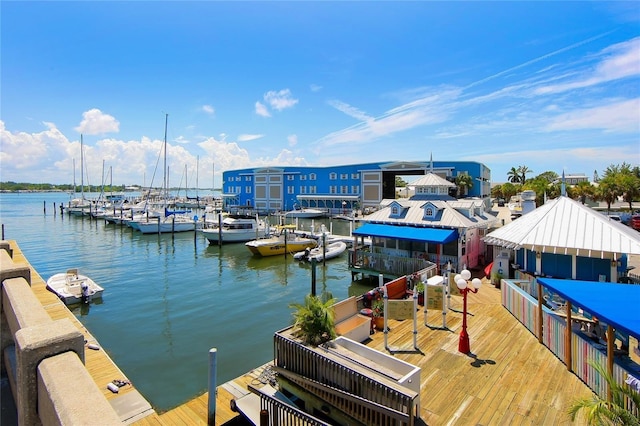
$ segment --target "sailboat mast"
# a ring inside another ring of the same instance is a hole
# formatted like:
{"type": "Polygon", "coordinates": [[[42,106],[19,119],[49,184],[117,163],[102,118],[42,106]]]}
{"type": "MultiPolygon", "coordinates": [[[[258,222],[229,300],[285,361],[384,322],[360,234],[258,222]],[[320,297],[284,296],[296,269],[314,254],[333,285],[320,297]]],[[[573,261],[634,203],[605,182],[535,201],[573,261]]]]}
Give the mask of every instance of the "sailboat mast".
{"type": "Polygon", "coordinates": [[[81,170],[81,198],[84,202],[84,178],[83,180],[84,172],[84,164],[83,143],[83,135],[81,134],[80,142],[81,152],[80,158],[81,162],[80,166],[81,170]]]}
{"type": "Polygon", "coordinates": [[[168,114],[166,114],[165,117],[164,143],[164,163],[163,167],[164,181],[163,183],[164,187],[164,195],[165,201],[168,196],[167,179],[167,172],[168,174],[167,165],[167,138],[168,118],[168,114]]]}

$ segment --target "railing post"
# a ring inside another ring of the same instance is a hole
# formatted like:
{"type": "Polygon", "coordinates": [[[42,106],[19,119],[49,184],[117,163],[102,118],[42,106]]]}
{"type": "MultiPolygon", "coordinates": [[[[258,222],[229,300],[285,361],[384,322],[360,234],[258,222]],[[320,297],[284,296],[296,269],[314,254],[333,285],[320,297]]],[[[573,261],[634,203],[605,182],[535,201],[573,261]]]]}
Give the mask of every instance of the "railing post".
{"type": "Polygon", "coordinates": [[[216,403],[217,360],[217,348],[211,348],[209,352],[209,372],[208,395],[208,425],[215,425],[216,403]]]}

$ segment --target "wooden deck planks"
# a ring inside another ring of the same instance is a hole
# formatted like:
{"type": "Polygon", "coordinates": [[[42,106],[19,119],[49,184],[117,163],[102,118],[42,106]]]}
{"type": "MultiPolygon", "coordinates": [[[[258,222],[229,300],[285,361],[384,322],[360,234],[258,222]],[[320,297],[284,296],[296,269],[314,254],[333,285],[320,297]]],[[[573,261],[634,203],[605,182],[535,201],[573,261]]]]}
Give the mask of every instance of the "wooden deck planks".
{"type": "MultiPolygon", "coordinates": [[[[469,296],[469,311],[474,314],[467,319],[473,357],[457,351],[462,321],[462,300],[460,296],[451,296],[451,305],[454,309],[447,312],[447,329],[436,328],[442,324],[442,311],[430,310],[428,314],[428,326],[424,325],[423,310],[418,311],[418,353],[400,352],[393,355],[421,367],[421,416],[424,423],[431,425],[569,424],[585,424],[581,419],[574,423],[570,422],[566,412],[572,401],[578,397],[592,396],[592,392],[522,325],[500,304],[500,290],[484,284],[479,293],[469,296]]],[[[208,393],[204,393],[190,401],[164,413],[155,413],[133,423],[142,426],[194,424],[207,424],[208,393]]],[[[254,384],[265,366],[259,366],[228,384],[219,386],[216,393],[216,424],[223,425],[238,418],[239,414],[230,410],[230,402],[254,384]]],[[[106,390],[106,384],[114,378],[126,378],[104,351],[86,350],[87,369],[108,398],[115,396],[106,390]]],[[[53,319],[70,318],[91,342],[93,337],[54,294],[46,290],[44,282],[32,268],[34,292],[53,319]]],[[[412,320],[396,321],[389,320],[391,330],[387,336],[389,347],[411,348],[413,344],[413,324],[412,320]]],[[[365,344],[384,352],[384,333],[376,332],[365,344]]],[[[14,259],[21,261],[22,253],[14,245],[14,259]]],[[[120,391],[127,392],[128,385],[120,391]]]]}

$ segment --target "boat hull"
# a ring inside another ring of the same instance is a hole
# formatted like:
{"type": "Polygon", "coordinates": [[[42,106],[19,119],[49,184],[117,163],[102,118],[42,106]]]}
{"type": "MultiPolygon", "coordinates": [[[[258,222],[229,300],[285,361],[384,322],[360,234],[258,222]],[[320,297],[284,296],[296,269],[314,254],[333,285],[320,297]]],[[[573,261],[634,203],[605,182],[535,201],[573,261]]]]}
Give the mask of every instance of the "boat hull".
{"type": "Polygon", "coordinates": [[[317,246],[317,241],[313,239],[307,239],[301,238],[297,239],[287,240],[286,245],[284,240],[280,238],[269,238],[271,239],[254,240],[246,243],[247,248],[255,255],[263,256],[264,257],[269,256],[282,255],[286,253],[294,253],[305,250],[307,248],[313,248],[317,246]]]}
{"type": "Polygon", "coordinates": [[[66,272],[68,273],[59,273],[54,275],[47,280],[46,288],[56,294],[66,305],[70,305],[80,303],[89,303],[95,299],[101,299],[104,289],[87,276],[75,273],[66,272]],[[83,284],[87,285],[88,290],[83,294],[83,284]]]}

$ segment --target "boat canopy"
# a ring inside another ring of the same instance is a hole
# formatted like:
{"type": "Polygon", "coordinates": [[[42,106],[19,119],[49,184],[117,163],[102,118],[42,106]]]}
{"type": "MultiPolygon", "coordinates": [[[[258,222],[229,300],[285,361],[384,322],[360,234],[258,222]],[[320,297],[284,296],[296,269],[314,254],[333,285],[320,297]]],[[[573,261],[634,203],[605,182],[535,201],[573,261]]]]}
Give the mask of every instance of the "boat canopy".
{"type": "Polygon", "coordinates": [[[360,236],[368,236],[386,238],[391,238],[407,240],[429,242],[443,244],[455,240],[458,236],[457,230],[453,229],[446,229],[422,227],[401,226],[367,223],[353,231],[353,235],[360,236]]]}

